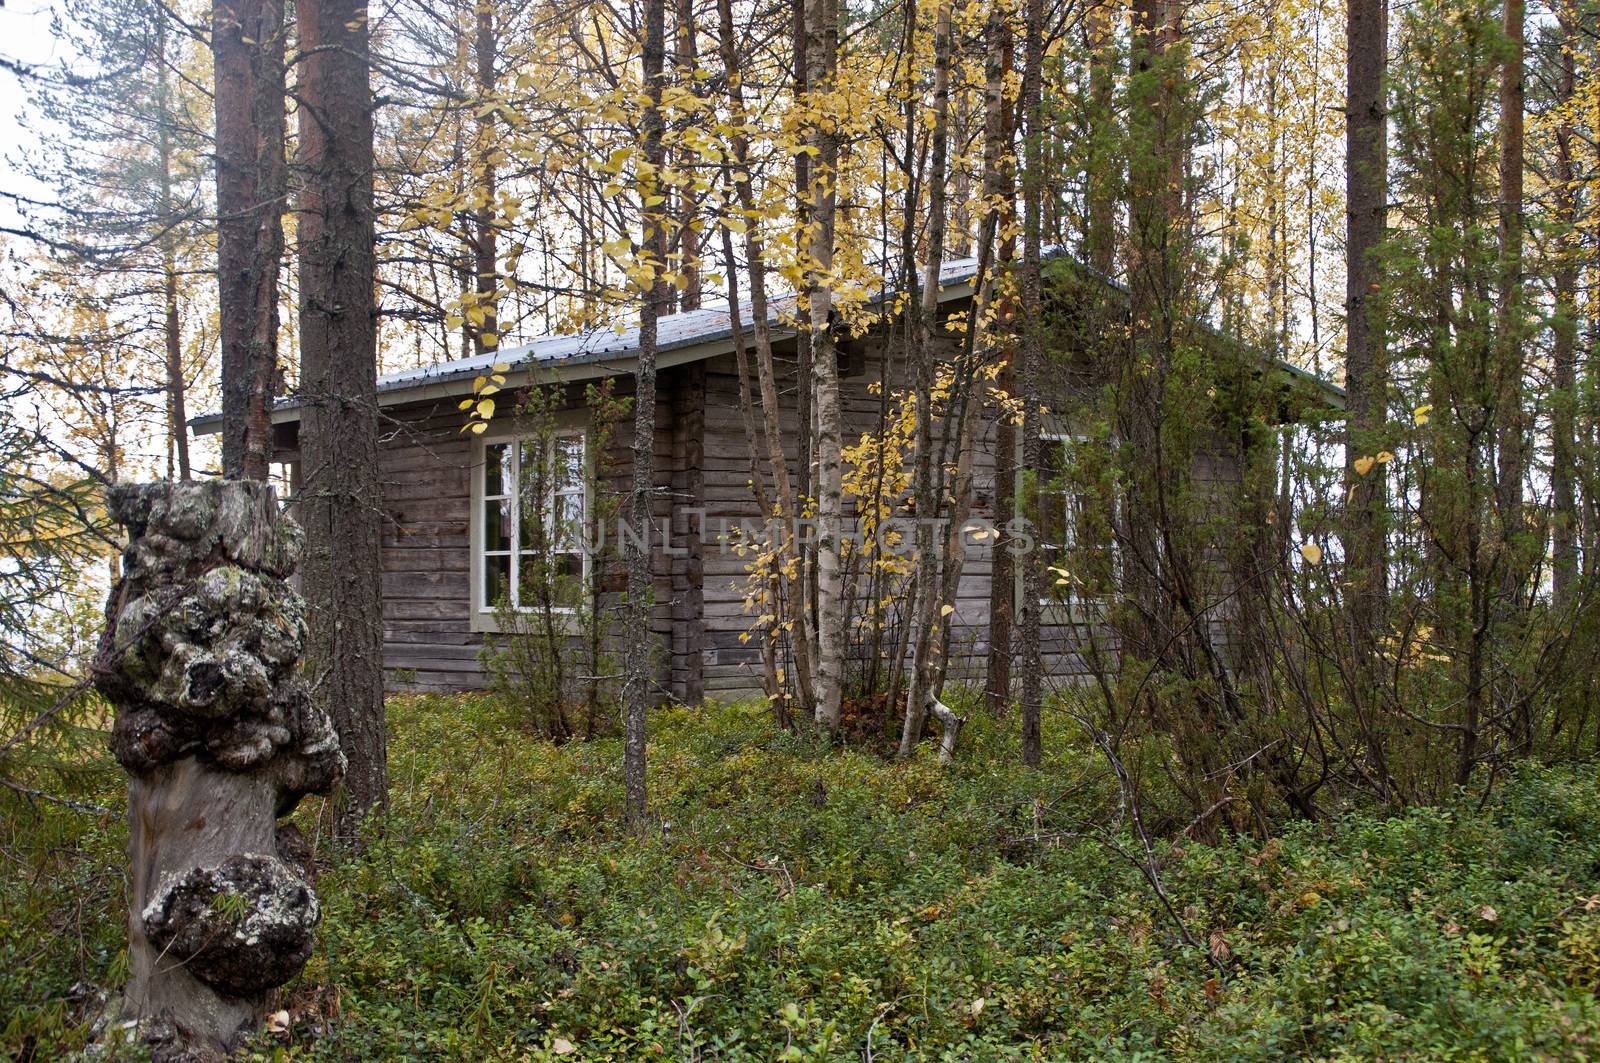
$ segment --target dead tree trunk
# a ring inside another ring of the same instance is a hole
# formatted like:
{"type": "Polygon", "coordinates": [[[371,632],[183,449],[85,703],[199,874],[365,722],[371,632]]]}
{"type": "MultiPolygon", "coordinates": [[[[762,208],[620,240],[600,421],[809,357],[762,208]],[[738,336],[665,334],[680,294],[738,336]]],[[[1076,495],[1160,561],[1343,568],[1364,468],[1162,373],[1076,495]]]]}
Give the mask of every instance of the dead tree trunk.
{"type": "Polygon", "coordinates": [[[318,621],[311,631],[310,665],[318,672],[317,697],[335,721],[350,767],[338,824],[339,835],[351,840],[362,817],[385,802],[387,791],[386,730],[384,719],[379,545],[382,499],[378,476],[374,282],[373,129],[366,4],[361,0],[298,0],[300,130],[297,164],[301,181],[299,206],[301,374],[302,516],[310,545],[303,573],[303,590],[318,621]]]}
{"type": "Polygon", "coordinates": [[[281,514],[273,487],[252,480],[117,486],[109,493],[110,512],[130,533],[122,578],[112,591],[95,671],[96,685],[116,710],[111,749],[129,776],[129,980],[123,1005],[160,1059],[219,1059],[242,1040],[261,1015],[268,991],[295,976],[310,956],[320,909],[312,888],[279,839],[279,822],[305,793],[329,791],[346,766],[330,719],[314,706],[297,668],[308,630],[304,603],[288,582],[301,550],[301,530],[281,514]]]}

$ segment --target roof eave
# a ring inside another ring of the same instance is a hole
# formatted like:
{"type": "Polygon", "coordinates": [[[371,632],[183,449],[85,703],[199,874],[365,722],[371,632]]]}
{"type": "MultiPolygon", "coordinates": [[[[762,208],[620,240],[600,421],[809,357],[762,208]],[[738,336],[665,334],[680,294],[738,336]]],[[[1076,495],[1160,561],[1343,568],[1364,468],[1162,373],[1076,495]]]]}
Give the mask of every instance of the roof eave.
{"type": "MultiPolygon", "coordinates": [[[[577,381],[632,372],[637,359],[637,348],[595,353],[554,360],[544,366],[534,363],[516,364],[520,353],[524,354],[534,347],[530,344],[504,351],[501,359],[514,366],[508,377],[507,387],[522,387],[536,382],[577,381]]],[[[461,382],[473,380],[483,372],[481,367],[474,366],[379,390],[378,397],[380,408],[461,396],[461,382]]],[[[658,368],[670,368],[734,351],[732,325],[712,333],[666,344],[659,349],[658,368]]],[[[221,431],[222,414],[208,413],[191,418],[187,423],[196,436],[215,434],[221,431]]],[[[296,423],[300,418],[299,403],[291,397],[278,402],[272,412],[272,424],[296,423]]],[[[973,291],[970,279],[941,285],[940,303],[969,297],[973,291]]],[[[791,339],[798,334],[794,328],[778,327],[771,330],[773,340],[791,339]]],[[[753,330],[753,325],[746,324],[747,343],[753,330]]]]}

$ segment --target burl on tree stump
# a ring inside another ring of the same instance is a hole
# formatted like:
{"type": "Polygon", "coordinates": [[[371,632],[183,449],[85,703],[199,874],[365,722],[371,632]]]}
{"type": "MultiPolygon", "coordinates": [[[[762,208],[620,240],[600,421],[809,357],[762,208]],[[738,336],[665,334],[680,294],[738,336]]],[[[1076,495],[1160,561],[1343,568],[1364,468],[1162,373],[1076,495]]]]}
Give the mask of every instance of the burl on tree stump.
{"type": "Polygon", "coordinates": [[[210,1060],[231,1051],[259,1020],[268,991],[294,977],[309,957],[320,912],[312,886],[279,845],[278,822],[307,793],[329,791],[346,766],[331,720],[313,705],[298,666],[307,634],[303,600],[289,582],[303,541],[299,527],[281,513],[273,487],[253,481],[120,485],[110,490],[109,511],[129,532],[121,579],[111,592],[95,683],[117,709],[111,749],[129,775],[130,977],[124,1000],[125,1017],[137,1020],[159,1059],[210,1060]]]}

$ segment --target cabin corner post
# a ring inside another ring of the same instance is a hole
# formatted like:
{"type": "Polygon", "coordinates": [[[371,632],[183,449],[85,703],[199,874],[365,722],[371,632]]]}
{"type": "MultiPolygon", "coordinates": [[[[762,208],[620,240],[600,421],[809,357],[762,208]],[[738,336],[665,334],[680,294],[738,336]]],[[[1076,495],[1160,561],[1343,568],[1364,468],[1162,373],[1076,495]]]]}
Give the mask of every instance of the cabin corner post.
{"type": "Polygon", "coordinates": [[[278,824],[304,794],[329,790],[342,775],[345,763],[330,719],[314,706],[298,667],[306,638],[305,604],[289,582],[302,547],[300,529],[280,512],[274,488],[252,480],[116,485],[108,497],[109,514],[128,530],[122,577],[113,588],[95,667],[95,684],[116,710],[110,747],[129,778],[129,980],[122,1006],[159,1059],[221,1059],[260,1019],[269,991],[297,975],[310,955],[320,906],[295,853],[297,835],[278,824]]]}

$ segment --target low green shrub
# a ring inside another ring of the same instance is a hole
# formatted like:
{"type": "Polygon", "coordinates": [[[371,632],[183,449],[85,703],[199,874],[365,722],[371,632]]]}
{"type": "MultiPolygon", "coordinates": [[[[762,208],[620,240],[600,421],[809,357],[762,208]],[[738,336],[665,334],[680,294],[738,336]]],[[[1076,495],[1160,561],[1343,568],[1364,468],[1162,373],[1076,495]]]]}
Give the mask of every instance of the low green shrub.
{"type": "MultiPolygon", "coordinates": [[[[1136,869],[1104,842],[1074,835],[1065,808],[1096,814],[1110,799],[1087,753],[1059,734],[1041,773],[1016,768],[1014,736],[976,712],[955,765],[941,769],[931,753],[907,764],[778,732],[758,705],[660,711],[652,718],[651,779],[656,828],[639,836],[622,827],[619,745],[614,741],[555,745],[528,737],[517,716],[492,697],[398,697],[391,702],[392,807],[386,828],[360,857],[331,859],[317,884],[326,913],[319,947],[301,979],[282,993],[293,1031],[283,1043],[262,1037],[254,1058],[308,1060],[968,1060],[1581,1059],[1600,1054],[1600,790],[1589,770],[1526,769],[1503,783],[1481,809],[1476,800],[1388,819],[1363,813],[1289,828],[1272,841],[1180,842],[1164,853],[1163,884],[1201,951],[1186,947],[1136,869]]],[[[12,801],[3,809],[7,857],[19,865],[0,885],[0,978],[5,1052],[54,1059],[83,1037],[73,984],[111,985],[121,976],[120,829],[61,809],[12,801]]],[[[300,813],[314,837],[318,807],[300,813]]]]}

